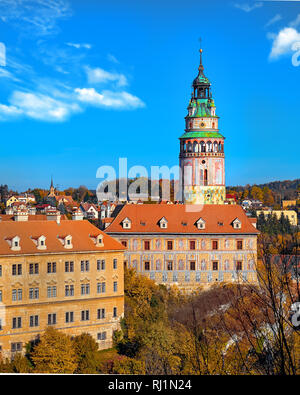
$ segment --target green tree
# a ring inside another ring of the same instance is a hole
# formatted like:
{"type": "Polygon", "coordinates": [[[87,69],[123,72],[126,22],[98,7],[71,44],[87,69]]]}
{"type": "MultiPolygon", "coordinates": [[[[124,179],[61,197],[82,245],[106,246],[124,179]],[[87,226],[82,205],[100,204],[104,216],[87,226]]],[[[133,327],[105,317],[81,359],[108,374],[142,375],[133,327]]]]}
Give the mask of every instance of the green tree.
{"type": "Polygon", "coordinates": [[[92,336],[87,333],[83,333],[73,338],[73,343],[74,348],[77,358],[77,367],[74,373],[83,374],[93,374],[98,373],[97,367],[99,362],[98,359],[98,343],[94,340],[92,336]]]}
{"type": "Polygon", "coordinates": [[[35,367],[34,371],[38,373],[74,373],[77,367],[77,360],[71,337],[51,327],[47,327],[44,334],[41,336],[41,340],[34,348],[31,357],[35,367]]]}

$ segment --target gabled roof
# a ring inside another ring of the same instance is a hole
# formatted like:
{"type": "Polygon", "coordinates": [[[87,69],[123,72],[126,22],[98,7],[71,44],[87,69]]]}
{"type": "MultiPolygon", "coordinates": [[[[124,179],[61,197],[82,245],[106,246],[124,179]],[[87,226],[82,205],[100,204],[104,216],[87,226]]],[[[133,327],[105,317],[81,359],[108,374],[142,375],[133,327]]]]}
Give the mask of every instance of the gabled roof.
{"type": "Polygon", "coordinates": [[[111,234],[118,233],[172,233],[176,234],[180,233],[227,234],[225,233],[236,234],[258,234],[259,232],[252,224],[242,208],[237,205],[212,205],[194,206],[180,204],[174,205],[162,205],[158,204],[154,205],[125,205],[112,222],[104,231],[111,234]],[[131,229],[123,229],[122,222],[127,216],[131,221],[131,229]],[[205,229],[198,229],[196,224],[200,217],[205,221],[205,229]],[[237,217],[241,222],[241,229],[235,229],[231,224],[237,217]],[[168,228],[160,228],[159,222],[164,216],[168,222],[168,228]],[[146,226],[141,224],[146,223],[146,226]],[[220,226],[221,222],[224,225],[220,226]]]}
{"type": "Polygon", "coordinates": [[[31,254],[67,253],[78,252],[85,252],[90,251],[97,252],[111,250],[123,250],[124,248],[119,242],[101,231],[88,221],[77,221],[65,220],[59,224],[55,221],[38,221],[20,222],[8,221],[0,222],[0,255],[31,254]],[[47,241],[47,245],[46,249],[42,251],[37,249],[36,245],[32,242],[32,237],[37,237],[42,235],[45,236],[47,241]],[[12,238],[16,236],[20,237],[20,251],[13,251],[5,240],[12,238]],[[66,249],[60,241],[60,238],[70,235],[72,238],[72,248],[66,249]],[[96,246],[90,235],[103,235],[103,241],[104,245],[100,247],[96,246]]]}

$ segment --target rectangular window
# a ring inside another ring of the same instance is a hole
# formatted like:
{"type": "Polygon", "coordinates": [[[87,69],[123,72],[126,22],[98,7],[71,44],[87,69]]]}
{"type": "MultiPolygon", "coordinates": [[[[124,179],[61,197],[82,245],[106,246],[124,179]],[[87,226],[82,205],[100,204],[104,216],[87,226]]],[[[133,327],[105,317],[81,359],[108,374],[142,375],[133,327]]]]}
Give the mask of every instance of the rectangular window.
{"type": "Polygon", "coordinates": [[[102,283],[97,283],[97,293],[105,293],[106,286],[105,282],[100,282],[102,283]]]}
{"type": "Polygon", "coordinates": [[[29,325],[30,327],[34,327],[39,326],[39,316],[37,315],[32,315],[31,317],[30,315],[29,325]]]}
{"type": "Polygon", "coordinates": [[[11,352],[15,353],[16,352],[21,352],[22,350],[22,343],[20,342],[16,343],[11,343],[11,352]]]}
{"type": "Polygon", "coordinates": [[[12,301],[16,301],[17,299],[17,291],[18,290],[14,289],[12,291],[12,301]]]}
{"type": "Polygon", "coordinates": [[[237,250],[242,250],[243,248],[243,241],[241,240],[237,240],[237,250]]]}
{"type": "Polygon", "coordinates": [[[47,297],[49,298],[58,296],[57,295],[57,290],[56,286],[48,286],[47,289],[47,297]]]}
{"type": "Polygon", "coordinates": [[[117,269],[117,259],[114,259],[113,262],[113,269],[117,269]]]}
{"type": "Polygon", "coordinates": [[[195,250],[196,248],[196,242],[193,240],[191,240],[190,243],[190,250],[195,250]]]}
{"type": "Polygon", "coordinates": [[[0,278],[2,275],[2,265],[0,265],[0,278]]]}
{"type": "Polygon", "coordinates": [[[150,250],[150,241],[144,241],[144,250],[150,250]]]}
{"type": "Polygon", "coordinates": [[[68,323],[74,322],[74,312],[66,312],[65,315],[65,322],[68,323]]]}
{"type": "Polygon", "coordinates": [[[90,292],[90,285],[88,284],[81,284],[81,295],[88,295],[90,292]]]}
{"type": "Polygon", "coordinates": [[[237,261],[236,264],[236,269],[237,271],[241,271],[242,269],[242,262],[241,261],[237,261]]]}
{"type": "Polygon", "coordinates": [[[103,307],[102,309],[98,309],[97,312],[97,319],[105,319],[105,310],[103,307]]]}
{"type": "Polygon", "coordinates": [[[113,317],[116,318],[117,316],[117,307],[114,307],[113,310],[113,317]]]}
{"type": "Polygon", "coordinates": [[[167,262],[167,270],[171,270],[169,271],[173,270],[173,263],[174,262],[171,261],[167,262]]]}
{"type": "Polygon", "coordinates": [[[0,290],[0,302],[2,302],[2,290],[0,290]]]}
{"type": "Polygon", "coordinates": [[[29,265],[29,273],[30,275],[35,274],[39,274],[39,264],[37,263],[34,264],[32,263],[30,264],[29,265]]]}
{"type": "Polygon", "coordinates": [[[97,334],[97,339],[99,340],[103,340],[101,341],[106,340],[107,336],[106,337],[106,332],[101,332],[97,334]]]}
{"type": "Polygon", "coordinates": [[[118,284],[116,280],[113,284],[113,291],[116,292],[117,292],[118,288],[118,284]]]}
{"type": "Polygon", "coordinates": [[[121,242],[123,246],[127,248],[128,243],[126,242],[128,241],[123,241],[121,242]]]}
{"type": "Polygon", "coordinates": [[[89,310],[85,310],[81,311],[81,321],[88,321],[89,319],[89,310]]]}
{"type": "Polygon", "coordinates": [[[89,271],[89,261],[87,260],[85,261],[81,261],[81,272],[88,271],[89,271]]]}
{"type": "Polygon", "coordinates": [[[72,261],[68,262],[70,261],[66,261],[65,264],[65,272],[74,272],[74,262],[72,261]]]}
{"type": "Polygon", "coordinates": [[[196,266],[194,261],[191,261],[190,264],[190,270],[195,270],[195,266],[196,266]]]}
{"type": "Polygon", "coordinates": [[[212,249],[214,250],[218,250],[218,241],[217,240],[213,240],[212,243],[212,249]]]}
{"type": "Polygon", "coordinates": [[[97,260],[97,269],[98,271],[105,270],[105,260],[97,260]]]}
{"type": "Polygon", "coordinates": [[[150,263],[151,262],[148,261],[144,262],[144,265],[145,271],[149,271],[150,269],[150,263]]]}
{"type": "Polygon", "coordinates": [[[218,263],[219,262],[215,261],[213,263],[213,270],[216,271],[218,270],[218,263]]]}
{"type": "Polygon", "coordinates": [[[56,262],[48,262],[47,265],[47,273],[56,273],[56,262]]]}
{"type": "Polygon", "coordinates": [[[22,318],[20,317],[13,317],[12,322],[12,327],[13,329],[17,329],[22,327],[22,318]]]}
{"type": "Polygon", "coordinates": [[[48,314],[48,325],[55,325],[57,321],[56,320],[56,313],[52,313],[54,314],[48,314]]]}
{"type": "Polygon", "coordinates": [[[22,275],[22,264],[13,264],[12,267],[12,275],[22,275]]]}
{"type": "Polygon", "coordinates": [[[173,250],[173,241],[168,241],[167,244],[167,249],[169,250],[173,250]]]}

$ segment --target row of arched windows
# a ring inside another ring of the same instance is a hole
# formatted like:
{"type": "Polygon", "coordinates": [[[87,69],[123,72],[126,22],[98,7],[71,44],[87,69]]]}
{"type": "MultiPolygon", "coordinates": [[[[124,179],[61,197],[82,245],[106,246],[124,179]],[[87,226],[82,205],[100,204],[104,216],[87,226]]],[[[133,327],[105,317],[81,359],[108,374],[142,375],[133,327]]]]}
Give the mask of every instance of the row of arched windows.
{"type": "Polygon", "coordinates": [[[182,144],[182,148],[181,152],[186,152],[203,153],[208,152],[208,153],[212,152],[219,153],[223,153],[224,151],[224,146],[222,142],[218,142],[216,141],[212,142],[210,141],[206,142],[202,141],[198,142],[199,141],[190,142],[192,141],[187,141],[182,144]]]}

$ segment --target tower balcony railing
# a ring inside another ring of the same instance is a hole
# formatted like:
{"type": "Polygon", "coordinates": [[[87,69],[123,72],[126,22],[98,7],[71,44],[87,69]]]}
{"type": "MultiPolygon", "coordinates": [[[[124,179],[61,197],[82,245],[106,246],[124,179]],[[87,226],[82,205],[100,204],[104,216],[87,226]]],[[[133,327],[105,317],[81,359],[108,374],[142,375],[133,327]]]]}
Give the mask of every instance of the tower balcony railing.
{"type": "Polygon", "coordinates": [[[220,157],[224,157],[224,152],[186,152],[184,151],[180,153],[180,157],[199,157],[203,156],[220,157]]]}

